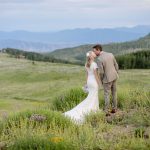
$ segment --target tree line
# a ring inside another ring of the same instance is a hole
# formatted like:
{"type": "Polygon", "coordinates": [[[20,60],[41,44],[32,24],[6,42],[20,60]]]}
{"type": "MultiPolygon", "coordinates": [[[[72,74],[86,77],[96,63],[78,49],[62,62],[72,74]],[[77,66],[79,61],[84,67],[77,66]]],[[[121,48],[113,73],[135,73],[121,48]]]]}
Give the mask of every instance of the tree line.
{"type": "Polygon", "coordinates": [[[40,53],[34,52],[30,52],[16,49],[10,48],[4,48],[6,49],[2,49],[1,52],[6,53],[12,56],[13,57],[20,59],[20,58],[24,58],[33,61],[31,62],[38,61],[48,62],[55,63],[60,63],[71,64],[75,64],[82,65],[79,63],[75,63],[67,61],[68,60],[57,59],[52,56],[45,55],[40,53]]]}
{"type": "Polygon", "coordinates": [[[150,51],[148,50],[142,50],[144,51],[139,51],[131,53],[118,56],[116,56],[116,59],[119,65],[119,68],[122,69],[150,69],[150,51]]]}
{"type": "MultiPolygon", "coordinates": [[[[128,54],[120,55],[116,56],[116,59],[118,63],[120,69],[150,69],[150,50],[144,50],[140,51],[134,52],[128,54]]],[[[82,65],[82,67],[85,63],[85,57],[77,58],[81,60],[80,62],[72,62],[65,60],[61,59],[57,59],[52,56],[46,55],[39,53],[33,52],[29,52],[21,50],[9,48],[5,48],[7,49],[2,49],[1,52],[3,52],[7,53],[16,58],[23,58],[33,61],[31,62],[38,61],[42,61],[46,62],[59,63],[71,64],[82,65]]]]}

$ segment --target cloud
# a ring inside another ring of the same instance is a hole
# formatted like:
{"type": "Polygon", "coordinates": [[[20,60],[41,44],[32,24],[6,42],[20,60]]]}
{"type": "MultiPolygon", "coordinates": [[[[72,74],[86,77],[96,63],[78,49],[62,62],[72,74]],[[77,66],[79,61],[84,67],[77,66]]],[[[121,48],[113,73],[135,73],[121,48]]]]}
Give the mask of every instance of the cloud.
{"type": "Polygon", "coordinates": [[[0,0],[0,30],[15,30],[17,29],[36,30],[63,29],[65,28],[88,27],[94,28],[101,27],[127,26],[135,25],[140,24],[150,24],[150,0],[0,0]]]}
{"type": "MultiPolygon", "coordinates": [[[[7,4],[10,3],[16,3],[14,4],[21,3],[33,3],[42,2],[42,0],[0,0],[0,3],[4,3],[2,4],[7,3],[7,4]]],[[[43,1],[44,1],[45,0],[43,0],[43,1]]]]}

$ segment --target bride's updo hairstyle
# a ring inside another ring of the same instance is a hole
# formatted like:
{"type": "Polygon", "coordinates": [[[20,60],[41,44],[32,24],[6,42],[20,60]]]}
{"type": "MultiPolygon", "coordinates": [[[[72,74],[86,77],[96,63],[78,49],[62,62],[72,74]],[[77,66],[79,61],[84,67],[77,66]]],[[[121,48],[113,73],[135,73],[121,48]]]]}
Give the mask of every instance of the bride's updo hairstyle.
{"type": "Polygon", "coordinates": [[[86,62],[85,67],[89,68],[91,64],[91,56],[93,52],[91,51],[90,51],[86,53],[86,62]]]}

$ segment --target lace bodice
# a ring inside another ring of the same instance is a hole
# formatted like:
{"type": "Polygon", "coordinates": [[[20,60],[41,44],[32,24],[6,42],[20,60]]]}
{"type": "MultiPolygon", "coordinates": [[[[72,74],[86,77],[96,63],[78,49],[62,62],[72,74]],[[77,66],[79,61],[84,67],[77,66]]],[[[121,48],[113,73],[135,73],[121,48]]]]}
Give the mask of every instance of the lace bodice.
{"type": "Polygon", "coordinates": [[[86,68],[88,72],[88,75],[94,75],[94,70],[98,68],[97,64],[94,62],[92,62],[89,69],[87,66],[86,68]]]}

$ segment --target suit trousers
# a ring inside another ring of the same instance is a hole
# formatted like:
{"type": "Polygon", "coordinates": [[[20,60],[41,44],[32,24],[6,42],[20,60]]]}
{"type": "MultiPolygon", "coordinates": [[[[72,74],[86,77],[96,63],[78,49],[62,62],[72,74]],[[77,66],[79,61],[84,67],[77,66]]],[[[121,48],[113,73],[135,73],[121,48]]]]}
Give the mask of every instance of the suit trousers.
{"type": "Polygon", "coordinates": [[[117,91],[116,86],[117,80],[114,80],[114,81],[107,83],[103,83],[104,89],[104,96],[105,102],[104,111],[107,112],[109,111],[110,105],[110,91],[112,95],[112,107],[113,109],[117,109],[117,91]]]}

